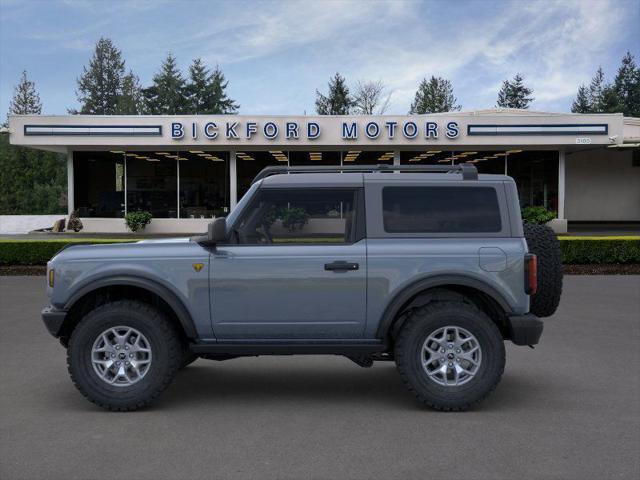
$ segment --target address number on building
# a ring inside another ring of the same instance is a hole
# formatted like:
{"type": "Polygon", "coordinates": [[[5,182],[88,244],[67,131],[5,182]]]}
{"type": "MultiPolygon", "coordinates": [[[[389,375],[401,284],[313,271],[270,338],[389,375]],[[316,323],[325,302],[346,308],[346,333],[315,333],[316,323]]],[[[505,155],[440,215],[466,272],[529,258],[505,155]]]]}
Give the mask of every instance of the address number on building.
{"type": "Polygon", "coordinates": [[[577,137],[575,143],[578,144],[590,144],[592,143],[592,139],[588,137],[577,137]]]}

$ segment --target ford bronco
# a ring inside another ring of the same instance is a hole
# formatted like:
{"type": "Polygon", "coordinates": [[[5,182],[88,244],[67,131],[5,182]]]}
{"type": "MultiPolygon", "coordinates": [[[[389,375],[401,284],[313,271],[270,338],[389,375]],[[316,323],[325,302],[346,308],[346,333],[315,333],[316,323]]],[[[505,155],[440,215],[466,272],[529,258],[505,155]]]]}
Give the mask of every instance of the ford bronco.
{"type": "Polygon", "coordinates": [[[229,216],[211,221],[207,234],[193,238],[145,240],[134,243],[70,246],[53,257],[47,265],[47,292],[51,303],[42,313],[45,325],[67,350],[68,373],[85,398],[108,410],[132,410],[149,405],[170,383],[178,371],[196,359],[225,360],[243,356],[304,354],[340,354],[367,368],[377,361],[394,361],[405,384],[420,402],[438,410],[464,410],[477,404],[496,388],[505,367],[505,341],[532,346],[539,342],[543,327],[540,317],[552,315],[558,306],[562,283],[559,244],[548,227],[523,227],[517,190],[512,177],[479,174],[472,163],[452,166],[416,166],[266,167],[229,216]]]}

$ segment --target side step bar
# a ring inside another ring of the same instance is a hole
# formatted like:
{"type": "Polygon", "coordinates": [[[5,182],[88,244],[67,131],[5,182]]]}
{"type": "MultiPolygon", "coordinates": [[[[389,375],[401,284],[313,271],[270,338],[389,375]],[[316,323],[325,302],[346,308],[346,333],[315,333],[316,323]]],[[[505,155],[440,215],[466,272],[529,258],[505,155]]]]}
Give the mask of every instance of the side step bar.
{"type": "Polygon", "coordinates": [[[190,345],[191,351],[198,354],[226,354],[239,356],[244,355],[250,356],[261,355],[319,354],[354,355],[365,355],[381,353],[387,350],[387,346],[380,340],[299,340],[228,340],[216,342],[198,342],[190,345]]]}

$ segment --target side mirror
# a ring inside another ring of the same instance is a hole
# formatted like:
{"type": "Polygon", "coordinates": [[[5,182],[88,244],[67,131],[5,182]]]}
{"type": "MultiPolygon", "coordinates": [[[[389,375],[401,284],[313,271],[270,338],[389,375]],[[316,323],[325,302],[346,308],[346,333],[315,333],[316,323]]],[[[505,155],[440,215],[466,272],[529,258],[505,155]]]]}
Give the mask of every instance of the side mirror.
{"type": "Polygon", "coordinates": [[[225,241],[227,236],[226,221],[226,217],[220,217],[211,222],[208,225],[208,243],[213,244],[221,243],[225,241]]]}

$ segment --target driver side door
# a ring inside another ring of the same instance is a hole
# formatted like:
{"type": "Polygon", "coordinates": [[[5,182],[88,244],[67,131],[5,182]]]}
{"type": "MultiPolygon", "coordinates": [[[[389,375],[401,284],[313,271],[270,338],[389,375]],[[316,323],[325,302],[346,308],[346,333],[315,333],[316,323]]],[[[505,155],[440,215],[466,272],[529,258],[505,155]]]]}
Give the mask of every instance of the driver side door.
{"type": "Polygon", "coordinates": [[[235,224],[231,243],[217,246],[212,256],[211,306],[214,334],[219,339],[284,339],[289,338],[350,339],[362,338],[366,320],[366,242],[364,231],[363,191],[359,188],[272,188],[260,190],[235,224]]]}

